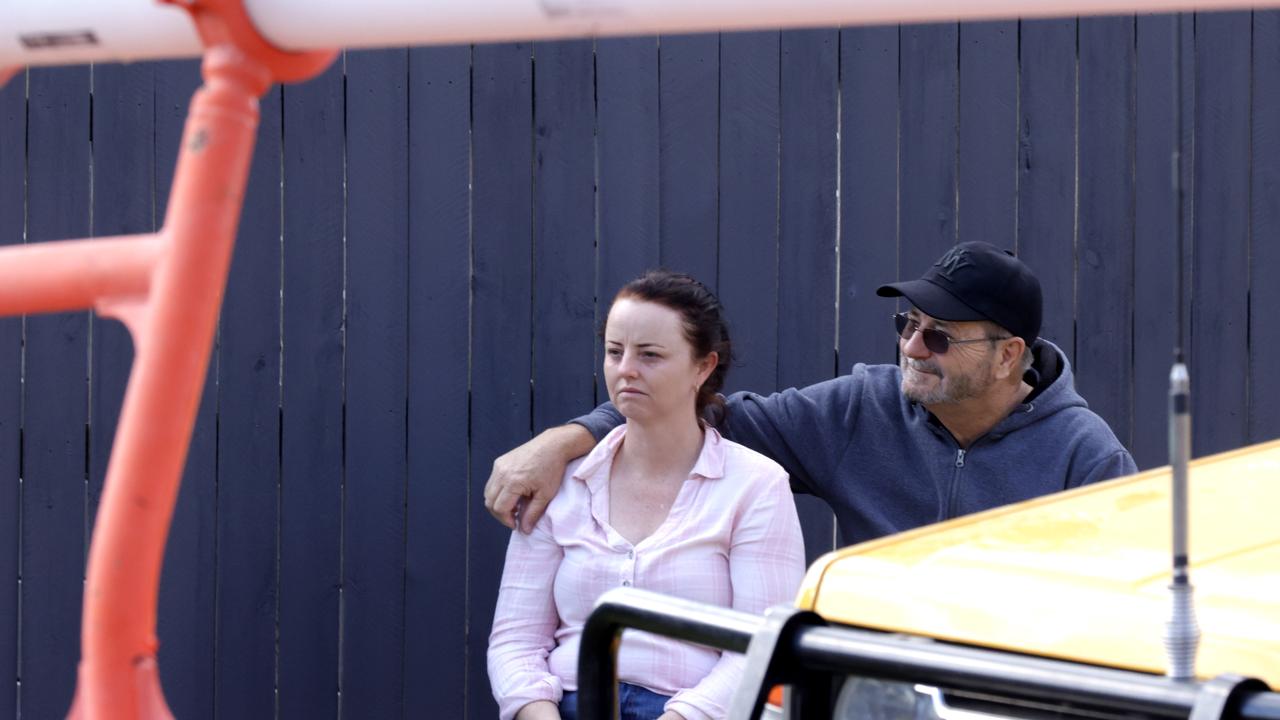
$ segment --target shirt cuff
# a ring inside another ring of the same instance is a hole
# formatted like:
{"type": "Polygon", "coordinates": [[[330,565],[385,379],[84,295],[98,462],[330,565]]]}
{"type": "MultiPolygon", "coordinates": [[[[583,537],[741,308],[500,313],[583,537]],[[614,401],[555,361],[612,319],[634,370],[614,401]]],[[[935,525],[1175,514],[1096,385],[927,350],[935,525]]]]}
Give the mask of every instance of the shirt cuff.
{"type": "Polygon", "coordinates": [[[500,720],[511,720],[524,706],[537,701],[544,700],[559,704],[563,696],[561,679],[553,675],[549,675],[535,683],[501,699],[499,711],[500,720]]]}
{"type": "Polygon", "coordinates": [[[604,403],[588,414],[575,418],[569,422],[582,426],[590,432],[597,443],[625,420],[614,408],[611,403],[604,403]]]}
{"type": "Polygon", "coordinates": [[[678,713],[686,720],[715,720],[712,716],[685,701],[678,699],[672,699],[665,704],[664,711],[673,711],[678,713]]]}

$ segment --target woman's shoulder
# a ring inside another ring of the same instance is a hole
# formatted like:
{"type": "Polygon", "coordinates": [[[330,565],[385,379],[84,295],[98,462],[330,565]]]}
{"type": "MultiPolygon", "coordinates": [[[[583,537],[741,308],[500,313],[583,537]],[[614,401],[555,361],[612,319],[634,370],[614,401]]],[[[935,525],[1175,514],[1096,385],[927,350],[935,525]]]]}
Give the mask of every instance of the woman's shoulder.
{"type": "Polygon", "coordinates": [[[717,441],[721,447],[724,459],[724,477],[733,481],[757,484],[789,483],[789,476],[780,464],[762,453],[717,435],[717,441]]]}

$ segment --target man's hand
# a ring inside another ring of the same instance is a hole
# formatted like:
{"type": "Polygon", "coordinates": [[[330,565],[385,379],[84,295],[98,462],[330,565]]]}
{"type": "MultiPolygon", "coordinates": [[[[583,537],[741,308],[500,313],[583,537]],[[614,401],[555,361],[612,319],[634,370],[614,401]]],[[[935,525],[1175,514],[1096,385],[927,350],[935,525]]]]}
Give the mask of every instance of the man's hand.
{"type": "Polygon", "coordinates": [[[683,716],[678,713],[674,711],[668,710],[663,713],[657,720],[686,720],[683,716]]]}
{"type": "Polygon", "coordinates": [[[484,490],[485,506],[494,517],[508,527],[526,533],[532,530],[559,489],[567,462],[588,452],[594,445],[594,439],[584,427],[571,424],[550,429],[495,459],[492,471],[484,490]]]}

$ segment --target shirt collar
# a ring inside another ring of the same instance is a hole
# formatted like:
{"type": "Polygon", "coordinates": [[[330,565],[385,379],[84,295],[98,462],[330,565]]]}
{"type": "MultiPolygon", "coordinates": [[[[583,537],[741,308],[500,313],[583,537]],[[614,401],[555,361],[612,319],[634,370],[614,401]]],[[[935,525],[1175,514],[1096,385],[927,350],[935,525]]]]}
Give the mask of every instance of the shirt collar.
{"type": "MultiPolygon", "coordinates": [[[[608,479],[613,458],[625,437],[627,425],[624,423],[614,429],[587,455],[572,476],[586,483],[591,492],[597,491],[608,479]]],[[[690,473],[691,478],[716,479],[724,477],[725,453],[725,442],[716,429],[707,427],[704,432],[704,442],[698,457],[690,473]]]]}

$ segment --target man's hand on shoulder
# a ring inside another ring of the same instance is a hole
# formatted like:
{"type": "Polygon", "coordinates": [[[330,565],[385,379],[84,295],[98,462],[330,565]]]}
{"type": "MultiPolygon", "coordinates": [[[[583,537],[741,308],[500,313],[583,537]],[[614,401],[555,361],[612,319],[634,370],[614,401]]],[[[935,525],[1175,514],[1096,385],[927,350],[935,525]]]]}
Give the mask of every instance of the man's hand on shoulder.
{"type": "Polygon", "coordinates": [[[532,530],[559,489],[567,462],[588,452],[594,444],[594,440],[586,428],[571,424],[550,429],[495,459],[491,473],[484,490],[485,506],[492,515],[506,526],[527,533],[532,530]]]}

